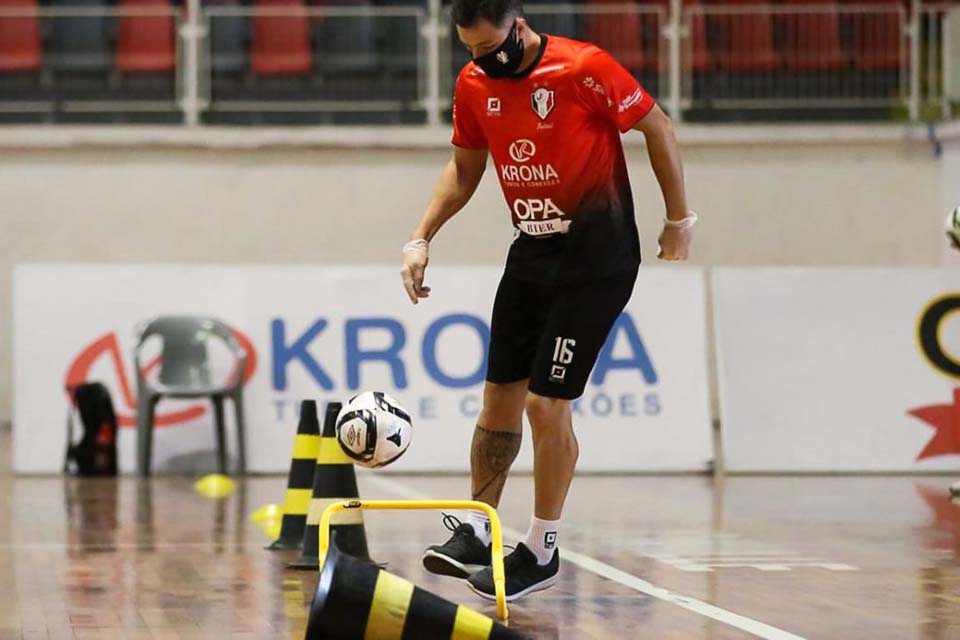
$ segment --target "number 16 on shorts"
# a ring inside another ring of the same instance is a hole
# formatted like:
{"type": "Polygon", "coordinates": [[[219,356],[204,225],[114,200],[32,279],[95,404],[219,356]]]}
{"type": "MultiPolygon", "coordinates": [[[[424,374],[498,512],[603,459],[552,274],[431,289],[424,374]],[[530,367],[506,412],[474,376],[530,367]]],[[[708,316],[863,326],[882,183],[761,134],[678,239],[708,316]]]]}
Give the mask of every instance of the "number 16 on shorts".
{"type": "Polygon", "coordinates": [[[574,355],[573,350],[576,344],[576,340],[559,336],[555,338],[555,346],[553,354],[553,362],[549,379],[553,382],[563,383],[566,375],[566,365],[571,363],[574,355]]]}

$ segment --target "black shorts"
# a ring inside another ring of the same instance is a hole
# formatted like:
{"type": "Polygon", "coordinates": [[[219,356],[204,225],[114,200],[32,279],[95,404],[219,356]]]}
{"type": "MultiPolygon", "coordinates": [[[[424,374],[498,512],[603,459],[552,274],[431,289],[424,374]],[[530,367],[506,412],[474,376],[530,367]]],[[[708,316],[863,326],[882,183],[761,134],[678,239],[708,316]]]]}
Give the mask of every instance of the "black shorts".
{"type": "Polygon", "coordinates": [[[548,285],[524,281],[504,275],[499,285],[492,313],[487,382],[503,384],[528,379],[530,392],[547,397],[572,400],[581,396],[599,353],[613,325],[631,297],[638,271],[634,268],[620,274],[589,282],[570,284],[548,285]]]}

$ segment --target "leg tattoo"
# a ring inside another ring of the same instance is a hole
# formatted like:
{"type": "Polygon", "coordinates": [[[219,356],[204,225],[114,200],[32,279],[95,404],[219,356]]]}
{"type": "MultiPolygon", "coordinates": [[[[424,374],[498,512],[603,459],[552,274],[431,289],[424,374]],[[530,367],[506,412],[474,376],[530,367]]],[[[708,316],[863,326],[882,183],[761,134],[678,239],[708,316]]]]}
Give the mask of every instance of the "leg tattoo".
{"type": "Polygon", "coordinates": [[[519,451],[522,437],[521,433],[505,431],[491,431],[477,425],[473,438],[471,452],[471,463],[473,491],[473,499],[483,501],[494,506],[499,502],[509,470],[519,451]]]}

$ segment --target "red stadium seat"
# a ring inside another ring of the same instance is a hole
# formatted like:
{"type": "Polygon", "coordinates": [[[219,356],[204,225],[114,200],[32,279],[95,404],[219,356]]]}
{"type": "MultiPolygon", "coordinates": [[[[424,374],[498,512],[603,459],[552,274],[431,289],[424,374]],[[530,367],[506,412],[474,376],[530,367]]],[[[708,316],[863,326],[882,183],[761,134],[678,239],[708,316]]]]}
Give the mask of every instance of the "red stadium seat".
{"type": "MultiPolygon", "coordinates": [[[[591,13],[586,15],[586,40],[609,52],[617,61],[630,71],[638,71],[650,63],[644,59],[643,40],[641,25],[641,16],[635,13],[621,14],[599,14],[591,13]]],[[[597,6],[612,4],[611,0],[591,0],[590,5],[597,6]]],[[[654,59],[654,69],[657,64],[654,59]]]]}
{"type": "Polygon", "coordinates": [[[255,73],[261,75],[304,75],[310,73],[312,68],[312,61],[309,23],[303,0],[257,0],[255,6],[259,9],[285,9],[284,15],[258,15],[254,16],[252,55],[252,67],[255,73]]]}
{"type": "Polygon", "coordinates": [[[172,13],[161,15],[163,11],[171,11],[173,6],[170,0],[122,0],[119,7],[136,11],[155,10],[157,15],[122,14],[119,19],[116,66],[119,71],[126,73],[153,73],[172,72],[176,64],[174,33],[174,17],[172,13]]]}
{"type": "Polygon", "coordinates": [[[851,14],[853,38],[853,65],[860,70],[898,70],[902,64],[903,44],[903,34],[902,29],[908,18],[905,12],[901,13],[895,12],[898,7],[903,8],[903,3],[899,0],[881,0],[870,3],[875,6],[880,5],[888,9],[884,12],[871,11],[851,14]]]}
{"type": "MultiPolygon", "coordinates": [[[[0,73],[33,72],[41,70],[42,51],[39,20],[36,14],[31,15],[0,17],[0,73]]],[[[0,9],[11,10],[22,10],[32,14],[37,8],[37,0],[0,0],[0,9]]]]}
{"type": "Polygon", "coordinates": [[[716,20],[721,34],[722,45],[716,58],[719,68],[726,71],[743,72],[757,72],[775,70],[779,65],[779,58],[774,48],[773,37],[773,21],[772,14],[762,10],[770,4],[764,0],[727,0],[716,3],[744,9],[742,13],[712,15],[711,21],[716,20]]]}
{"type": "Polygon", "coordinates": [[[707,24],[706,17],[703,13],[695,10],[704,7],[701,3],[695,0],[684,3],[684,8],[695,9],[689,14],[688,25],[690,30],[685,45],[685,56],[689,55],[688,63],[693,71],[699,72],[709,70],[711,66],[711,58],[707,38],[707,24]]]}
{"type": "Polygon", "coordinates": [[[818,12],[810,12],[800,9],[795,13],[783,15],[784,35],[784,52],[786,68],[797,71],[821,71],[838,70],[844,66],[845,57],[841,46],[839,17],[836,0],[785,0],[785,5],[817,5],[818,12]]]}

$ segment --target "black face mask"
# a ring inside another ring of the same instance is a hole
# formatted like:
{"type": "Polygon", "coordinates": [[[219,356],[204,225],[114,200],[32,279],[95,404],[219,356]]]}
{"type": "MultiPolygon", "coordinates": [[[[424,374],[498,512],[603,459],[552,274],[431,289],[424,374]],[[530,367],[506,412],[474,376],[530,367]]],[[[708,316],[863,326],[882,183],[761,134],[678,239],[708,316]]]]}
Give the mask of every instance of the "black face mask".
{"type": "Polygon", "coordinates": [[[489,78],[505,78],[514,75],[522,62],[524,51],[524,44],[517,31],[517,22],[515,21],[503,43],[496,49],[484,55],[473,60],[485,73],[489,78]]]}

